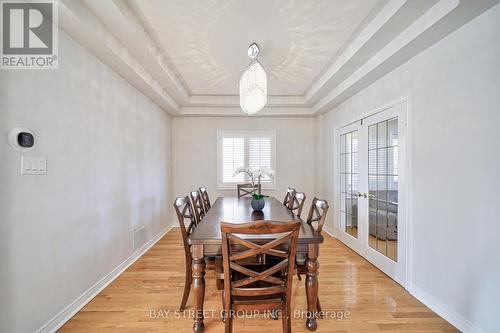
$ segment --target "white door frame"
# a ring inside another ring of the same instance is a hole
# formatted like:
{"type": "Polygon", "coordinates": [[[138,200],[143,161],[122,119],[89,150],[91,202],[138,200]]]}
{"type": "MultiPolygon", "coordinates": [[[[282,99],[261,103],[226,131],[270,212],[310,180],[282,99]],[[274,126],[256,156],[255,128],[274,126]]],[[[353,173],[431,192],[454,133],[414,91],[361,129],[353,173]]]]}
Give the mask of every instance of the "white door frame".
{"type": "MultiPolygon", "coordinates": [[[[338,190],[341,183],[341,172],[340,174],[341,167],[340,165],[341,159],[339,158],[340,154],[339,140],[340,136],[354,131],[358,131],[358,143],[360,140],[360,128],[359,121],[357,121],[341,128],[336,131],[336,158],[337,174],[336,172],[337,187],[335,191],[337,198],[335,201],[334,205],[338,210],[337,216],[338,226],[337,235],[340,240],[358,253],[362,253],[363,249],[361,245],[360,237],[364,232],[360,228],[359,219],[360,221],[360,212],[364,211],[363,209],[359,209],[359,204],[363,202],[358,199],[358,231],[357,238],[345,232],[345,227],[344,222],[341,217],[341,211],[339,202],[341,202],[341,194],[338,190]]],[[[360,160],[359,147],[358,149],[358,176],[361,172],[359,166],[362,165],[360,160]]]]}
{"type": "MultiPolygon", "coordinates": [[[[398,191],[401,205],[398,208],[398,217],[404,230],[398,230],[398,235],[401,235],[402,242],[398,242],[398,256],[404,263],[404,273],[394,279],[406,289],[409,289],[411,282],[411,269],[412,265],[411,243],[411,227],[409,223],[410,189],[410,176],[411,166],[409,162],[410,150],[410,129],[408,125],[409,120],[410,96],[408,95],[362,115],[356,121],[345,124],[339,127],[334,130],[334,147],[333,151],[336,162],[334,165],[334,177],[336,184],[334,191],[335,208],[334,213],[337,222],[333,224],[336,229],[336,234],[338,239],[370,261],[379,256],[379,262],[385,260],[392,260],[388,258],[381,259],[382,255],[368,246],[365,251],[361,250],[359,243],[362,237],[366,237],[366,242],[368,242],[367,234],[365,232],[361,233],[358,224],[358,240],[344,232],[341,217],[339,204],[340,200],[340,193],[339,189],[340,185],[340,147],[339,138],[341,134],[349,132],[358,126],[360,121],[370,117],[374,117],[402,103],[402,109],[398,116],[403,118],[397,122],[400,128],[402,147],[399,157],[399,166],[400,174],[398,178],[398,191]]],[[[386,267],[383,266],[377,267],[389,275],[394,275],[386,267]]],[[[358,217],[360,217],[360,211],[358,211],[358,217]]],[[[359,173],[365,171],[360,169],[359,173]]],[[[361,156],[359,163],[361,166],[361,156]]]]}

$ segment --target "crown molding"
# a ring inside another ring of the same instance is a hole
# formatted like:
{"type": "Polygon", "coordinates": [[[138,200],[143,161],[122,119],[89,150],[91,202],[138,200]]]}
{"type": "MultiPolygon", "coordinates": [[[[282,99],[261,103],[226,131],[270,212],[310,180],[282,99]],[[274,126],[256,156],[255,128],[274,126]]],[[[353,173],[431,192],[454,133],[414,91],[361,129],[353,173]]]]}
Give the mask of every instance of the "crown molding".
{"type": "Polygon", "coordinates": [[[152,74],[155,78],[171,95],[180,105],[187,104],[189,97],[189,93],[168,62],[167,58],[163,55],[160,49],[153,40],[129,6],[125,0],[84,0],[85,4],[91,9],[94,14],[106,28],[111,33],[124,45],[133,57],[139,61],[148,72],[152,74]]]}
{"type": "MultiPolygon", "coordinates": [[[[302,96],[269,96],[267,106],[258,116],[277,116],[308,117],[317,115],[328,111],[451,33],[500,1],[495,0],[470,1],[466,0],[390,0],[385,3],[366,26],[343,50],[339,57],[323,71],[302,96]]],[[[239,97],[235,95],[193,95],[166,56],[145,29],[126,0],[86,0],[82,2],[66,0],[61,0],[59,25],[72,37],[172,116],[248,116],[239,109],[239,97]]]]}
{"type": "Polygon", "coordinates": [[[121,44],[83,3],[78,1],[61,0],[58,7],[59,15],[59,25],[66,33],[72,37],[84,47],[149,98],[164,110],[174,115],[179,112],[179,105],[176,101],[150,73],[129,53],[128,49],[121,44]]]}
{"type": "MultiPolygon", "coordinates": [[[[235,95],[190,95],[188,106],[196,106],[200,107],[204,106],[209,107],[239,107],[240,103],[239,96],[235,95]]],[[[270,95],[268,97],[266,106],[277,107],[296,107],[303,106],[306,104],[303,96],[284,96],[270,95]]]]}
{"type": "MultiPolygon", "coordinates": [[[[248,117],[249,115],[243,112],[240,107],[209,107],[203,106],[205,107],[181,107],[180,113],[175,116],[221,116],[248,117]]],[[[307,107],[271,107],[267,106],[257,114],[260,117],[313,117],[314,115],[312,109],[307,107]]]]}
{"type": "MultiPolygon", "coordinates": [[[[384,42],[376,39],[378,34],[380,34],[383,28],[400,12],[402,8],[407,2],[406,0],[392,0],[385,5],[380,11],[343,52],[335,62],[324,70],[322,75],[317,79],[305,93],[305,98],[308,103],[314,104],[320,99],[321,95],[325,90],[346,78],[350,74],[355,71],[360,62],[361,63],[370,57],[376,49],[374,46],[363,53],[363,48],[367,48],[368,43],[376,45],[384,42]]],[[[411,16],[406,20],[410,20],[411,16]]]]}
{"type": "Polygon", "coordinates": [[[493,6],[500,2],[496,0],[473,1],[463,0],[440,0],[413,23],[374,55],[351,75],[335,87],[313,106],[313,112],[317,114],[327,112],[404,63],[417,55],[493,6]]]}

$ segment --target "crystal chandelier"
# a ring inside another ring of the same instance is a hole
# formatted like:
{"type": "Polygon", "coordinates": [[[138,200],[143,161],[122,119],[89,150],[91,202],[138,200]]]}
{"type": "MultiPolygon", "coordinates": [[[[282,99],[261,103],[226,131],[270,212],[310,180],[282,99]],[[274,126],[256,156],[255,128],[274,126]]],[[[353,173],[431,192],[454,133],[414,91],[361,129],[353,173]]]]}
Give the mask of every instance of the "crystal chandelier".
{"type": "Polygon", "coordinates": [[[248,49],[248,56],[253,60],[243,73],[239,83],[240,95],[240,105],[242,110],[247,114],[251,115],[263,109],[267,102],[267,75],[263,67],[257,59],[260,50],[257,44],[253,43],[248,49]]]}

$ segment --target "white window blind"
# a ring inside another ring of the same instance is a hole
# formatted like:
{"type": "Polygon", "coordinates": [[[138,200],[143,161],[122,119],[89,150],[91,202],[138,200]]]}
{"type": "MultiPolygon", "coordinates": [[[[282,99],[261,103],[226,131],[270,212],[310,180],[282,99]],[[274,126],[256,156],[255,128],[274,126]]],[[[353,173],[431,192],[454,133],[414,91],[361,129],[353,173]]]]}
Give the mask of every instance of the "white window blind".
{"type": "MultiPolygon", "coordinates": [[[[248,166],[256,168],[261,167],[267,167],[273,169],[272,162],[272,137],[266,136],[268,137],[249,137],[247,143],[248,141],[248,166]]],[[[272,179],[268,176],[266,176],[261,179],[261,183],[271,183],[272,179]]]]}
{"type": "Polygon", "coordinates": [[[224,137],[222,145],[223,160],[222,167],[223,183],[231,183],[244,182],[244,174],[234,174],[234,170],[240,167],[243,167],[245,163],[245,142],[243,137],[224,137]]]}
{"type": "MultiPolygon", "coordinates": [[[[267,167],[275,170],[275,132],[271,131],[218,131],[218,188],[234,188],[237,183],[249,182],[248,176],[244,174],[234,174],[235,170],[240,167],[267,167]]],[[[264,188],[274,188],[276,174],[274,178],[266,176],[260,180],[264,188]]]]}

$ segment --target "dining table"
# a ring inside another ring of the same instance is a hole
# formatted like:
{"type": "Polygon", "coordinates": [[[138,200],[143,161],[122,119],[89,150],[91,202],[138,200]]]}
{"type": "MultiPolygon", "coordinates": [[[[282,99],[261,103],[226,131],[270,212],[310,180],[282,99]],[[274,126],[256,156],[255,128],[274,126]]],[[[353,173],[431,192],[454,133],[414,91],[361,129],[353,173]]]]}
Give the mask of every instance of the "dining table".
{"type": "MultiPolygon", "coordinates": [[[[218,197],[191,234],[188,240],[192,251],[192,285],[195,306],[193,331],[198,333],[204,330],[204,320],[205,274],[206,263],[204,257],[222,255],[222,243],[220,222],[235,223],[243,223],[261,220],[283,221],[302,221],[297,244],[297,254],[302,254],[306,256],[306,275],[305,284],[307,303],[306,327],[311,331],[316,331],[318,314],[317,308],[319,264],[318,260],[319,252],[319,244],[323,242],[323,237],[310,225],[297,216],[278,200],[273,197],[266,197],[263,211],[253,211],[251,204],[251,197],[218,197]]],[[[249,237],[254,243],[259,236],[253,235],[241,236],[242,238],[249,237]]]]}

